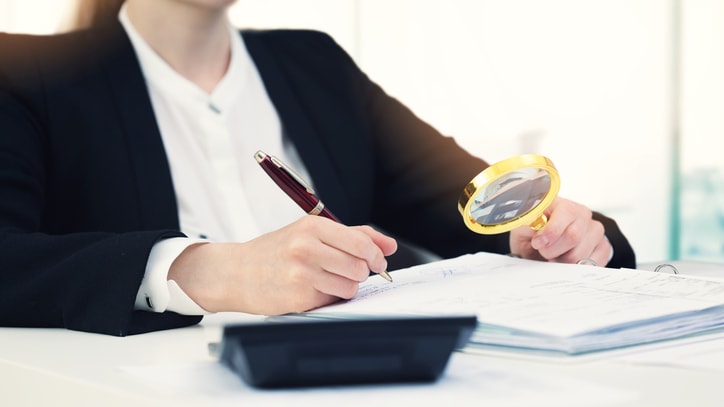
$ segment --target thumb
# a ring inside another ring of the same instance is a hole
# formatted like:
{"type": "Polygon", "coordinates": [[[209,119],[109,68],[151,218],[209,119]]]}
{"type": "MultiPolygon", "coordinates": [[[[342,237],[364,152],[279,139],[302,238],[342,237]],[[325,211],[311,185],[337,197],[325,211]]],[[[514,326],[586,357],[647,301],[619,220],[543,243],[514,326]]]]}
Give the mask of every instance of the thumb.
{"type": "Polygon", "coordinates": [[[524,258],[539,258],[540,256],[537,251],[532,246],[532,239],[535,233],[533,229],[527,226],[521,226],[511,231],[509,240],[511,253],[518,255],[524,258]]]}

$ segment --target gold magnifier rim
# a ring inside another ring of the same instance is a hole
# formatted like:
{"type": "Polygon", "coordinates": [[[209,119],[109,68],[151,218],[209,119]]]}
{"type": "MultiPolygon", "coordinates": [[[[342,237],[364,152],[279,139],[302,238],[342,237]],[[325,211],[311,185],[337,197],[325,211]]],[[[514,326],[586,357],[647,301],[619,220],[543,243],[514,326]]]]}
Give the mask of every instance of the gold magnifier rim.
{"type": "Polygon", "coordinates": [[[559,174],[551,160],[544,156],[535,154],[524,154],[506,159],[491,165],[480,173],[467,184],[462,193],[458,202],[458,209],[462,216],[465,224],[472,231],[482,234],[494,234],[506,232],[521,226],[531,226],[539,223],[538,221],[544,214],[545,209],[549,206],[556,197],[560,188],[560,179],[559,174]],[[499,224],[489,225],[478,223],[471,214],[471,209],[474,202],[472,198],[476,196],[489,186],[491,182],[512,171],[528,168],[533,168],[546,171],[550,178],[550,189],[540,203],[524,214],[499,224]]]}

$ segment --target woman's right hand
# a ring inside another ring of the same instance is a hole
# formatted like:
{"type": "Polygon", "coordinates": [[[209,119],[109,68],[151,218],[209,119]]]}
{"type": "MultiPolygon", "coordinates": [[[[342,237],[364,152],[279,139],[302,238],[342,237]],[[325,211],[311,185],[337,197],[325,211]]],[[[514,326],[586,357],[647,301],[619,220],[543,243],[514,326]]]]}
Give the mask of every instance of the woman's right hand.
{"type": "Polygon", "coordinates": [[[276,315],[310,310],[339,300],[352,298],[357,292],[359,283],[367,279],[370,270],[378,273],[387,269],[386,257],[395,252],[397,245],[395,240],[367,226],[350,227],[319,216],[305,216],[283,228],[243,243],[202,243],[191,245],[173,262],[167,278],[176,282],[192,300],[207,311],[214,312],[232,311],[265,315],[276,315]]]}

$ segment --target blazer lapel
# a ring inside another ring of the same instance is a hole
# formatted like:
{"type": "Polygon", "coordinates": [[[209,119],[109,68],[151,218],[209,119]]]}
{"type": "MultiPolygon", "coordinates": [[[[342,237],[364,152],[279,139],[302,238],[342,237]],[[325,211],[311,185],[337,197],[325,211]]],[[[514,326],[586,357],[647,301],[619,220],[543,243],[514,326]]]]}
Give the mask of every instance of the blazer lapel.
{"type": "Polygon", "coordinates": [[[115,22],[103,27],[104,32],[97,44],[98,50],[101,55],[102,67],[107,77],[107,81],[111,90],[113,106],[117,111],[120,121],[118,125],[123,133],[128,147],[128,154],[136,181],[142,227],[146,229],[179,229],[177,206],[170,170],[159,129],[141,70],[132,46],[120,23],[115,22]]]}

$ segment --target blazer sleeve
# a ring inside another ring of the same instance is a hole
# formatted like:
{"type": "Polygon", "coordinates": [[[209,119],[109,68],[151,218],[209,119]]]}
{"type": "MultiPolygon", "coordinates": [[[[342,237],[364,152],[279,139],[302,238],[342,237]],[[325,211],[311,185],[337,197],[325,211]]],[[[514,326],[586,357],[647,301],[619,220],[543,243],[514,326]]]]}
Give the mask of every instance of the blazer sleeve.
{"type": "MultiPolygon", "coordinates": [[[[50,97],[44,88],[29,38],[0,34],[0,326],[19,327],[58,327],[120,336],[196,324],[201,317],[180,316],[174,313],[157,313],[134,311],[135,297],[145,272],[145,265],[152,246],[161,239],[183,235],[173,230],[126,231],[103,231],[83,230],[60,232],[51,230],[45,226],[51,223],[47,192],[50,175],[48,163],[57,158],[51,152],[47,130],[48,116],[43,104],[50,97]]],[[[90,211],[79,196],[72,211],[67,211],[65,223],[81,222],[83,213],[90,211]]],[[[115,208],[108,207],[107,214],[112,218],[115,208]]]]}

